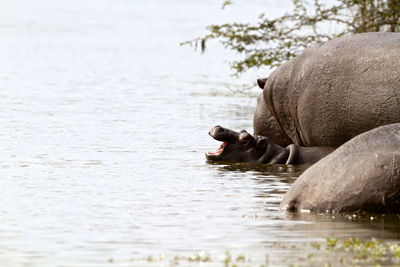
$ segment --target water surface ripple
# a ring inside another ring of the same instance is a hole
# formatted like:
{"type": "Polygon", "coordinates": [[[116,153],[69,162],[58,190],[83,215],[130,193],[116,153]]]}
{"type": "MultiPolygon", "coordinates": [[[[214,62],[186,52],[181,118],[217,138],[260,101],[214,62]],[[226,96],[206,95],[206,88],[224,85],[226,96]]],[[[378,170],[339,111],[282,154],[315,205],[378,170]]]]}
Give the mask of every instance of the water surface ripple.
{"type": "MultiPolygon", "coordinates": [[[[179,43],[203,33],[205,25],[229,20],[254,19],[256,14],[265,9],[265,1],[252,0],[250,5],[237,4],[222,12],[217,1],[150,0],[146,1],[105,0],[61,1],[2,0],[0,4],[0,62],[1,149],[0,158],[1,179],[0,210],[0,261],[3,266],[97,266],[110,264],[109,259],[114,259],[115,263],[129,263],[129,259],[157,255],[188,255],[202,251],[215,255],[223,255],[226,250],[253,255],[253,259],[269,257],[271,263],[295,262],[304,256],[294,253],[288,255],[272,246],[277,242],[291,243],[322,240],[328,236],[346,236],[398,238],[396,223],[364,220],[353,222],[321,215],[289,215],[279,212],[278,205],[282,196],[303,169],[294,167],[233,164],[207,164],[203,152],[217,148],[218,144],[206,134],[215,123],[235,129],[252,129],[252,115],[255,109],[257,88],[246,95],[233,94],[228,88],[236,88],[255,79],[257,75],[236,79],[231,77],[227,61],[233,55],[214,43],[206,54],[194,53],[192,47],[180,47],[179,43]]],[[[283,13],[290,5],[290,1],[271,1],[267,13],[283,13]]]]}

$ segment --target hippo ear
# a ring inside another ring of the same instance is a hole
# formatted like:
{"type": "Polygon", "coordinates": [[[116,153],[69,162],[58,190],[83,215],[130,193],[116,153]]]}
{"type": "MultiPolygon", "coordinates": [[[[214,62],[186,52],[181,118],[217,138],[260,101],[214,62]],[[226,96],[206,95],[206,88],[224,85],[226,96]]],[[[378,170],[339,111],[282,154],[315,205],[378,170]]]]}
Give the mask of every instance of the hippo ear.
{"type": "Polygon", "coordinates": [[[268,78],[267,76],[267,78],[259,79],[257,79],[257,82],[258,86],[262,89],[264,89],[265,84],[268,78]]]}

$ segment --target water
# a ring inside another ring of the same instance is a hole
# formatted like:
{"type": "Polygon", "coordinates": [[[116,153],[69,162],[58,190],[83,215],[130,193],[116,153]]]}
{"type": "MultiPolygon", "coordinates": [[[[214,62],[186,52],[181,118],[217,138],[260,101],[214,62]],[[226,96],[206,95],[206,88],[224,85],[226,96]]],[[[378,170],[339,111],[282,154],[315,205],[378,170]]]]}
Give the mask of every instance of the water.
{"type": "Polygon", "coordinates": [[[265,74],[265,69],[234,80],[227,62],[234,56],[215,43],[211,43],[209,51],[202,56],[190,47],[180,47],[179,43],[202,34],[206,25],[228,21],[252,19],[262,11],[276,15],[290,8],[290,1],[270,1],[266,9],[264,0],[240,1],[224,12],[219,1],[150,0],[146,1],[107,0],[65,1],[2,0],[0,4],[0,104],[1,108],[0,155],[1,185],[0,204],[0,261],[3,266],[86,266],[117,265],[138,266],[142,264],[132,260],[154,255],[190,255],[201,251],[222,257],[226,250],[249,255],[255,263],[264,261],[266,256],[273,265],[296,263],[305,258],[305,251],[290,251],[273,247],[276,242],[292,244],[322,240],[326,237],[375,237],[394,240],[399,237],[396,218],[362,219],[352,221],[340,216],[320,215],[291,215],[280,212],[278,206],[280,199],[304,168],[234,164],[212,165],[205,161],[204,152],[215,149],[220,145],[206,134],[215,123],[234,129],[251,129],[258,90],[254,88],[244,95],[231,92],[265,74]]]}

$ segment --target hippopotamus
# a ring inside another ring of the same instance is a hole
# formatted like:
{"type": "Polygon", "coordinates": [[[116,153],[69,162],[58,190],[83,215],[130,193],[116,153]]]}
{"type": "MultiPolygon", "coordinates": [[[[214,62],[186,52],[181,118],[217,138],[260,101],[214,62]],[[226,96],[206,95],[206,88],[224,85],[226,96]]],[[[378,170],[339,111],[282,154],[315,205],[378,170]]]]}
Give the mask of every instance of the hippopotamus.
{"type": "Polygon", "coordinates": [[[206,153],[206,158],[209,160],[218,161],[241,162],[268,164],[288,164],[292,165],[305,164],[312,164],[333,151],[333,148],[327,147],[300,147],[293,144],[286,147],[283,147],[271,142],[269,138],[262,136],[253,135],[244,130],[238,132],[219,126],[215,126],[210,130],[209,135],[215,139],[223,142],[220,148],[215,152],[210,152],[206,153]]]}
{"type": "Polygon", "coordinates": [[[280,207],[288,211],[342,212],[363,212],[400,213],[400,123],[396,123],[379,127],[359,135],[349,141],[310,167],[297,179],[283,198],[280,207]]]}
{"type": "Polygon", "coordinates": [[[304,164],[311,164],[327,155],[326,151],[331,151],[357,135],[382,125],[400,122],[400,33],[384,33],[366,33],[350,35],[331,40],[306,50],[295,58],[283,64],[278,68],[267,78],[258,80],[258,85],[264,90],[257,98],[257,105],[253,120],[254,136],[265,136],[270,147],[273,143],[280,148],[275,150],[277,154],[269,160],[265,161],[260,155],[255,157],[253,152],[247,157],[242,155],[246,152],[242,150],[223,148],[223,157],[207,154],[207,159],[216,160],[222,158],[226,160],[241,161],[257,158],[256,162],[269,163],[276,163],[275,157],[279,157],[284,146],[286,151],[294,148],[309,147],[308,154],[315,153],[315,157],[307,156],[298,161],[288,160],[282,161],[278,163],[304,164]],[[228,154],[240,153],[236,156],[228,154]]]}
{"type": "Polygon", "coordinates": [[[350,35],[331,40],[306,50],[302,54],[283,64],[278,68],[266,79],[262,79],[258,81],[264,92],[259,96],[253,122],[254,126],[254,134],[268,137],[273,142],[282,146],[293,144],[298,146],[317,147],[331,147],[336,148],[357,135],[382,125],[400,122],[400,33],[381,33],[366,33],[350,35]]]}

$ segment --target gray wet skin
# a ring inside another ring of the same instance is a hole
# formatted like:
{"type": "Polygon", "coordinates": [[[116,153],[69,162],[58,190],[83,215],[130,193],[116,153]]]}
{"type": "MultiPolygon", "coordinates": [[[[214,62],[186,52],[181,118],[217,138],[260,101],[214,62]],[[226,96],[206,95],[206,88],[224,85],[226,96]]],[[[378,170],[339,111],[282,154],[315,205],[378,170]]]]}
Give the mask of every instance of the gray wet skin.
{"type": "Polygon", "coordinates": [[[258,98],[258,102],[254,118],[254,134],[268,137],[273,142],[284,147],[291,144],[310,147],[315,146],[337,147],[359,134],[383,125],[400,122],[400,33],[364,33],[341,37],[306,50],[300,55],[277,68],[266,80],[257,82],[263,88],[263,92],[258,98]]]}
{"type": "Polygon", "coordinates": [[[294,183],[284,197],[280,205],[282,209],[289,211],[303,211],[324,212],[328,211],[343,212],[358,212],[399,213],[400,209],[400,123],[379,127],[357,136],[306,170],[294,183]]]}
{"type": "Polygon", "coordinates": [[[215,126],[210,130],[209,135],[219,141],[223,142],[220,148],[215,152],[206,153],[206,159],[215,161],[244,162],[266,164],[312,164],[320,159],[330,153],[334,149],[321,147],[300,147],[293,145],[293,144],[285,148],[274,143],[266,137],[251,135],[247,131],[243,130],[239,132],[224,128],[220,126],[215,126]]]}

